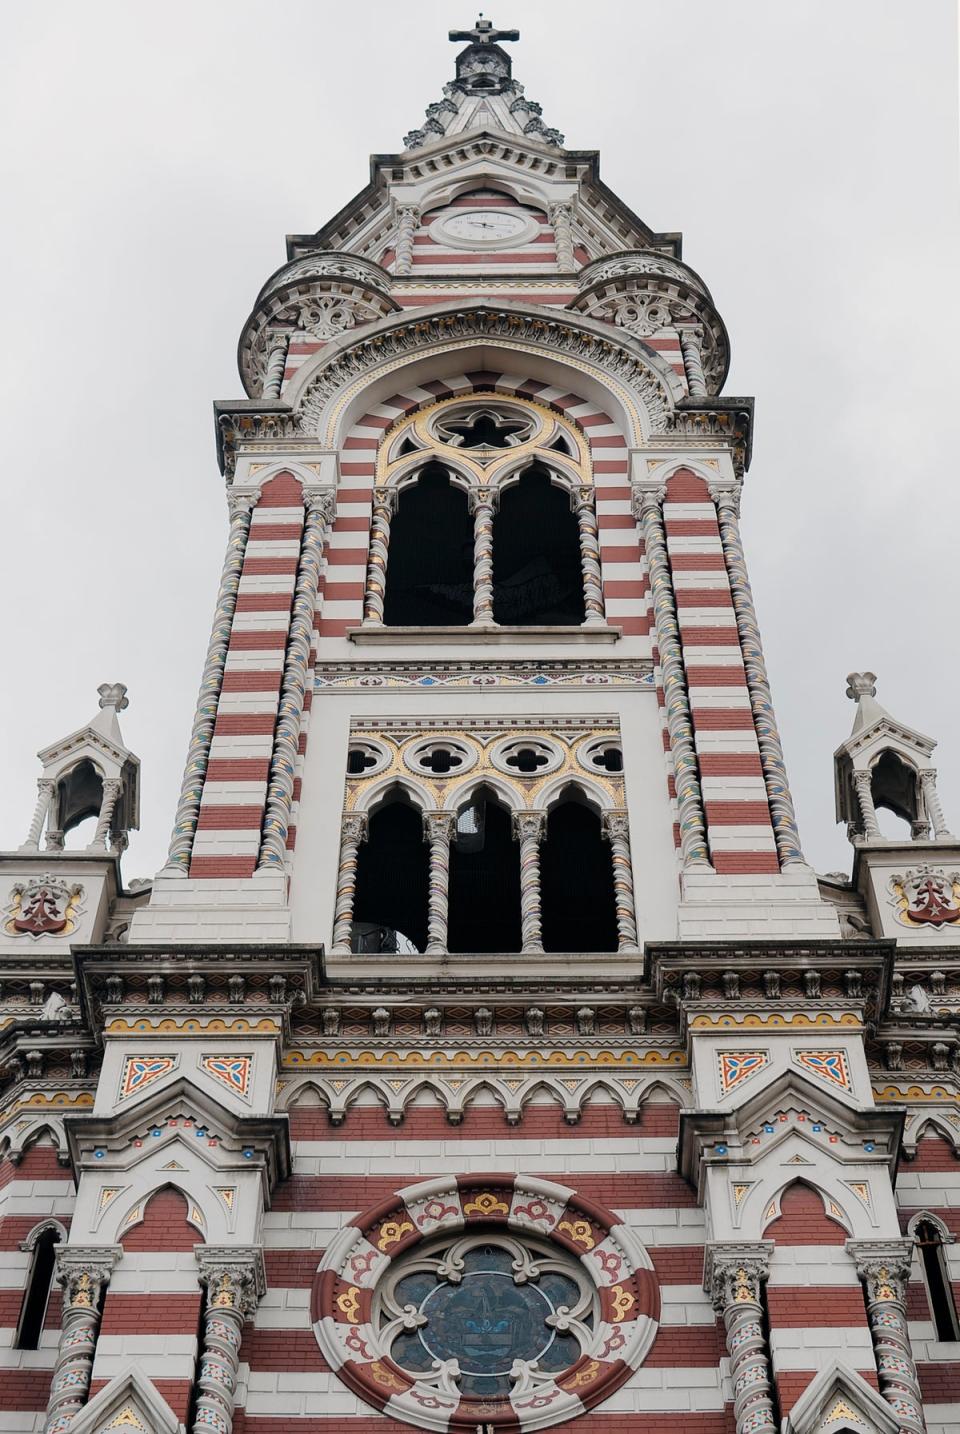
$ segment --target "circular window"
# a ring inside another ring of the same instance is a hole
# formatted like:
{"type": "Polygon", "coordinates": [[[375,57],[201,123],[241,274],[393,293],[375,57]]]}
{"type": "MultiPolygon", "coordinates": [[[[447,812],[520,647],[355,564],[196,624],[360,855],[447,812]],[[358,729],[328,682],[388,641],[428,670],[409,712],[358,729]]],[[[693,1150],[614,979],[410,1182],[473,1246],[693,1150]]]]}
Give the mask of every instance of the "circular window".
{"type": "Polygon", "coordinates": [[[580,748],[577,755],[582,766],[591,771],[609,775],[617,775],[623,773],[623,755],[620,737],[610,737],[591,741],[580,748]]]}
{"type": "Polygon", "coordinates": [[[347,776],[352,778],[376,776],[390,765],[391,755],[387,749],[375,743],[365,740],[351,739],[348,747],[347,760],[347,776]]]}
{"type": "Polygon", "coordinates": [[[404,762],[410,770],[432,777],[445,776],[460,776],[472,768],[477,760],[475,751],[463,743],[445,738],[422,741],[404,751],[404,762]]]}
{"type": "Polygon", "coordinates": [[[498,744],[491,753],[491,761],[495,768],[507,775],[518,776],[542,776],[555,771],[563,764],[563,753],[551,744],[540,738],[523,738],[510,738],[498,744]]]}
{"type": "Polygon", "coordinates": [[[477,1182],[449,1177],[410,1187],[356,1219],[330,1243],[314,1287],[315,1332],[327,1361],[349,1387],[367,1402],[420,1429],[473,1428],[477,1425],[542,1427],[568,1419],[608,1397],[641,1363],[657,1332],[658,1298],[650,1261],[615,1216],[564,1188],[530,1176],[486,1176],[477,1182]]]}

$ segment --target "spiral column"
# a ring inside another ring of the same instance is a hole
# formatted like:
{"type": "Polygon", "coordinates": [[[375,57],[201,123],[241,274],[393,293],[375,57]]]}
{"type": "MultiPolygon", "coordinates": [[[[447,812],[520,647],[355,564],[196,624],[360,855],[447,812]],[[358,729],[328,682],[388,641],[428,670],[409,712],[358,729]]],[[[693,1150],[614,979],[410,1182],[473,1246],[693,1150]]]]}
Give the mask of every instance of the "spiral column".
{"type": "Polygon", "coordinates": [[[760,754],[761,765],[780,866],[805,865],[794,808],[787,778],[784,756],[774,712],[758,623],[739,528],[739,490],[730,486],[710,485],[710,495],[717,507],[718,523],[760,754]]]}
{"type": "Polygon", "coordinates": [[[276,331],[271,335],[262,390],[262,398],[269,400],[278,400],[281,394],[289,346],[289,333],[284,331],[276,331]]]}
{"type": "Polygon", "coordinates": [[[332,950],[342,955],[351,951],[351,938],[359,847],[368,837],[368,820],[365,813],[354,813],[343,816],[341,831],[341,845],[336,894],[332,950]]]}
{"type": "Polygon", "coordinates": [[[102,785],[103,793],[101,806],[93,838],[88,849],[93,850],[106,850],[107,839],[116,806],[121,790],[121,780],[114,778],[103,779],[102,785]]]}
{"type": "Polygon", "coordinates": [[[221,688],[240,578],[250,529],[252,510],[259,494],[230,495],[228,500],[231,520],[226,556],[221,576],[211,638],[208,647],[169,852],[162,874],[187,877],[221,688]]]}
{"type": "Polygon", "coordinates": [[[423,814],[424,834],[429,844],[428,913],[428,939],[425,954],[438,954],[446,952],[448,940],[448,916],[450,845],[455,832],[456,816],[451,812],[427,812],[423,814]]]}
{"type": "Polygon", "coordinates": [[[937,788],[937,774],[934,768],[921,769],[919,774],[925,810],[933,826],[933,835],[935,839],[950,837],[951,833],[948,828],[937,788]]]}
{"type": "Polygon", "coordinates": [[[56,1248],[56,1278],[64,1287],[61,1333],[44,1426],[44,1434],[64,1434],[75,1416],[87,1402],[100,1319],[100,1305],[102,1292],[122,1254],[120,1246],[84,1247],[67,1245],[56,1248]]]}
{"type": "Polygon", "coordinates": [[[384,621],[384,600],[391,520],[397,504],[397,489],[379,487],[374,489],[370,534],[364,614],[364,623],[382,625],[384,621]]]}
{"type": "Polygon", "coordinates": [[[638,939],[632,866],[629,839],[629,829],[627,813],[622,811],[608,811],[603,814],[602,821],[603,834],[610,843],[614,883],[616,917],[618,932],[618,949],[622,952],[637,951],[638,939]]]}
{"type": "Polygon", "coordinates": [[[403,206],[397,210],[397,229],[393,270],[395,275],[407,275],[411,274],[415,231],[418,225],[420,216],[419,209],[414,206],[403,206]]]}
{"type": "Polygon", "coordinates": [[[682,355],[690,397],[706,397],[708,392],[702,357],[703,329],[688,327],[679,327],[679,335],[682,355]]]}
{"type": "Polygon", "coordinates": [[[598,530],[594,489],[589,486],[582,486],[571,493],[571,506],[577,518],[578,523],[586,625],[605,625],[605,616],[598,530]]]}
{"type": "Polygon", "coordinates": [[[558,267],[561,271],[572,272],[576,267],[572,223],[572,208],[568,203],[553,205],[549,212],[549,218],[554,230],[554,234],[558,267]]]}
{"type": "Polygon", "coordinates": [[[493,525],[497,495],[494,489],[483,487],[471,491],[470,500],[474,521],[474,585],[472,626],[490,626],[495,624],[493,605],[493,525]]]}
{"type": "Polygon", "coordinates": [[[522,952],[543,952],[541,899],[540,845],[546,834],[546,813],[537,811],[521,811],[513,814],[513,835],[520,843],[521,912],[522,952]]]}
{"type": "Polygon", "coordinates": [[[853,777],[855,790],[863,828],[863,835],[868,838],[880,837],[881,832],[877,818],[872,792],[872,774],[868,771],[857,771],[853,777]]]}
{"type": "Polygon", "coordinates": [[[913,1241],[905,1239],[892,1241],[848,1240],[845,1247],[854,1260],[865,1290],[867,1312],[877,1363],[880,1392],[894,1411],[903,1434],[924,1434],[926,1427],[917,1372],[909,1338],[906,1309],[906,1287],[912,1261],[913,1241]]]}
{"type": "Polygon", "coordinates": [[[37,782],[38,792],[38,797],[28,833],[25,841],[20,848],[21,851],[37,851],[39,847],[39,841],[44,823],[53,801],[56,784],[54,778],[39,778],[37,782]]]}
{"type": "Polygon", "coordinates": [[[662,513],[665,489],[634,489],[634,510],[641,523],[651,590],[667,723],[674,769],[683,865],[688,869],[711,869],[707,844],[704,809],[689,700],[662,513]]]}
{"type": "Polygon", "coordinates": [[[733,1386],[736,1434],[762,1434],[776,1429],[773,1404],[769,1353],[763,1331],[763,1313],[761,1301],[761,1286],[768,1273],[771,1241],[752,1244],[718,1244],[707,1248],[707,1287],[712,1296],[715,1310],[723,1318],[733,1386]]]}
{"type": "Polygon", "coordinates": [[[305,495],[306,515],[281,687],[259,857],[255,876],[285,870],[287,839],[308,674],[322,556],[335,508],[335,494],[327,491],[305,495]]]}
{"type": "Polygon", "coordinates": [[[207,1293],[202,1336],[202,1349],[197,1379],[198,1396],[192,1431],[196,1434],[232,1434],[240,1347],[244,1323],[253,1317],[260,1297],[265,1289],[262,1252],[257,1248],[197,1247],[197,1256],[200,1267],[200,1279],[207,1293]]]}

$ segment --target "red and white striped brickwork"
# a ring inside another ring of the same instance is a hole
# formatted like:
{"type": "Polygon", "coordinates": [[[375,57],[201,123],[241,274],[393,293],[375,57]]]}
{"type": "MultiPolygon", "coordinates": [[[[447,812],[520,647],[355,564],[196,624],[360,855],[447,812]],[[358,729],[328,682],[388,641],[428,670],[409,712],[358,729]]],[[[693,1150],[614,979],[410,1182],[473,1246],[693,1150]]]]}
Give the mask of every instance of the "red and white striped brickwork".
{"type": "Polygon", "coordinates": [[[622,629],[625,636],[647,636],[650,629],[646,578],[642,567],[639,541],[631,511],[626,442],[611,418],[591,403],[565,390],[512,374],[478,372],[450,376],[405,391],[374,407],[353,426],[345,439],[340,467],[341,481],[324,585],[320,637],[341,637],[361,623],[377,452],[387,429],[408,413],[439,398],[488,391],[531,398],[564,414],[583,429],[589,445],[594,477],[607,622],[622,629]]]}
{"type": "Polygon", "coordinates": [[[304,520],[302,485],[290,474],[280,474],[266,482],[253,512],[240,581],[190,868],[191,878],[246,878],[253,874],[260,842],[279,697],[304,520]]]}
{"type": "MultiPolygon", "coordinates": [[[[779,864],[737,627],[714,504],[703,478],[682,467],[668,479],[663,515],[697,755],[701,777],[710,859],[719,874],[777,873],[779,864]]],[[[665,750],[670,748],[665,715],[662,719],[665,750]]],[[[658,694],[663,712],[663,690],[657,667],[658,694]]],[[[675,782],[670,778],[671,797],[676,799],[675,782]]],[[[680,845],[679,826],[675,826],[675,844],[680,845]]]]}
{"type": "MultiPolygon", "coordinates": [[[[960,1344],[938,1342],[919,1257],[915,1255],[907,1295],[909,1328],[929,1431],[939,1434],[960,1429],[960,1344]]],[[[960,1242],[960,1161],[947,1139],[929,1132],[918,1143],[914,1160],[900,1164],[897,1183],[897,1197],[902,1229],[906,1232],[909,1222],[918,1214],[934,1215],[946,1228],[955,1241],[960,1242]]],[[[943,1245],[955,1306],[960,1312],[960,1245],[943,1245]]]]}

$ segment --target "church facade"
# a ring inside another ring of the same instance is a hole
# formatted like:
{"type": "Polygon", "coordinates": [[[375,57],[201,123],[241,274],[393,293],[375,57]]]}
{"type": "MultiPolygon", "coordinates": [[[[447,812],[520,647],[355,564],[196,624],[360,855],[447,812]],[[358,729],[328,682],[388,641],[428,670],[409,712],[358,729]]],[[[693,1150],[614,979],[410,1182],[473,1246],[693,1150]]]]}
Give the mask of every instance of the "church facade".
{"type": "Polygon", "coordinates": [[[261,288],[239,342],[243,398],[215,404],[217,453],[228,499],[226,553],[167,862],[152,882],[122,883],[120,858],[139,819],[138,762],[120,730],[127,689],[104,683],[90,724],[41,751],[37,805],[18,849],[0,854],[0,1430],[13,1434],[400,1434],[407,1429],[486,1434],[552,1429],[569,1434],[946,1434],[960,1427],[960,1035],[960,851],[938,796],[932,741],[881,707],[873,673],[849,674],[854,729],[835,754],[836,810],[852,841],[852,873],[817,877],[801,848],[739,530],[740,495],[750,460],[752,400],[724,395],[730,339],[705,282],[682,260],[680,234],[654,232],[601,181],[595,152],[570,150],[513,78],[508,32],[482,19],[457,40],[456,75],[397,154],[373,156],[369,184],[316,234],[289,237],[286,261],[261,288]]]}

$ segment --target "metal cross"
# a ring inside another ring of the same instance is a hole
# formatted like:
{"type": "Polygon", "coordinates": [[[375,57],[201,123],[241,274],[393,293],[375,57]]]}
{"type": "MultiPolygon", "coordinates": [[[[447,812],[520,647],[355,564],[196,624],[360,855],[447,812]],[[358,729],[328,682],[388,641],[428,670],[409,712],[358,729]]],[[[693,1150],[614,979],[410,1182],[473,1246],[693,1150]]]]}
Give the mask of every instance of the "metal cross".
{"type": "Polygon", "coordinates": [[[484,19],[482,11],[473,30],[450,30],[448,39],[453,42],[466,42],[479,45],[487,45],[502,41],[519,41],[519,29],[503,30],[496,30],[490,21],[484,19]]]}

